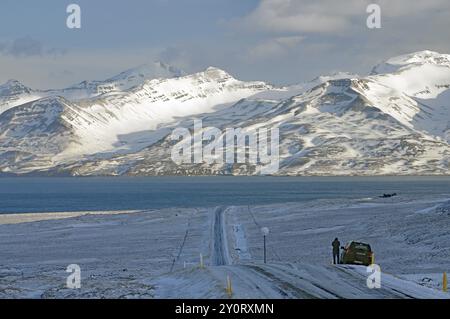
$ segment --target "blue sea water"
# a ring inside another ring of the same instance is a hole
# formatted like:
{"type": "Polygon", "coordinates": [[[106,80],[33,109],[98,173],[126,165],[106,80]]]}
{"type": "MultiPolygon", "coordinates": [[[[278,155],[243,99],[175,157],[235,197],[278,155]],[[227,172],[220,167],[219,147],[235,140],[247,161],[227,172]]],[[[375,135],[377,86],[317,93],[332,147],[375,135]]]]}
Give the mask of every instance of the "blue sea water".
{"type": "Polygon", "coordinates": [[[11,178],[0,178],[0,213],[45,212],[122,210],[149,209],[171,207],[198,207],[222,205],[245,205],[295,202],[318,199],[348,198],[353,199],[372,197],[395,192],[401,195],[409,195],[419,198],[426,195],[440,195],[450,197],[450,177],[92,177],[77,178],[73,177],[28,178],[23,177],[11,178]]]}

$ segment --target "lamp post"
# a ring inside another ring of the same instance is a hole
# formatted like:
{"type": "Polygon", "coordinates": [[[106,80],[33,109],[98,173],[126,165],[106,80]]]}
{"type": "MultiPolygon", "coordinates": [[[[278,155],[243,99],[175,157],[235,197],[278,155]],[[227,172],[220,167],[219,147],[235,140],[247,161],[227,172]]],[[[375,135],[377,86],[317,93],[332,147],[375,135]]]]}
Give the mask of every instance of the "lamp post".
{"type": "Polygon", "coordinates": [[[269,228],[267,227],[262,227],[261,230],[262,235],[263,233],[264,247],[264,253],[263,251],[264,257],[264,263],[267,263],[266,252],[266,237],[269,233],[269,228]]]}

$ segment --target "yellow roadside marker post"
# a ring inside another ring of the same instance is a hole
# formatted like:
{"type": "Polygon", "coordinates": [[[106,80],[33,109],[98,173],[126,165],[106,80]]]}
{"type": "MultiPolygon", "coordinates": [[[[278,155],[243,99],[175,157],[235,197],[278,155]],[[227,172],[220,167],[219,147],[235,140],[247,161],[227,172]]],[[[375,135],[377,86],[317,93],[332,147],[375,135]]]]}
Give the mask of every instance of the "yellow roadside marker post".
{"type": "Polygon", "coordinates": [[[447,292],[448,290],[447,275],[445,271],[443,274],[443,292],[447,292]]]}
{"type": "Polygon", "coordinates": [[[229,275],[227,275],[227,282],[226,291],[229,297],[231,298],[232,296],[232,287],[231,280],[229,275]]]}
{"type": "Polygon", "coordinates": [[[203,256],[200,252],[200,268],[203,269],[204,267],[203,256]]]}

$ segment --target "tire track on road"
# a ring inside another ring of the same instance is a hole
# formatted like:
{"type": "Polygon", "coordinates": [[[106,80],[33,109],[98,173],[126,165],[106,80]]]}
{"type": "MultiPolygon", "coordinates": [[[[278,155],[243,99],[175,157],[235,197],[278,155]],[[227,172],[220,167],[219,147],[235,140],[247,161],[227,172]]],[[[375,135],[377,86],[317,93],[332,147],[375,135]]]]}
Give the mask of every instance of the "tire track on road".
{"type": "Polygon", "coordinates": [[[264,266],[250,265],[245,266],[257,273],[266,280],[272,282],[272,284],[276,286],[280,293],[286,297],[302,299],[314,299],[318,298],[318,297],[302,289],[288,281],[285,280],[266,269],[264,269],[264,266]]]}
{"type": "Polygon", "coordinates": [[[218,266],[229,265],[230,263],[229,261],[230,259],[228,255],[228,248],[226,232],[224,210],[225,212],[224,206],[220,206],[215,209],[214,214],[214,218],[212,234],[213,241],[212,243],[211,266],[218,266]]]}

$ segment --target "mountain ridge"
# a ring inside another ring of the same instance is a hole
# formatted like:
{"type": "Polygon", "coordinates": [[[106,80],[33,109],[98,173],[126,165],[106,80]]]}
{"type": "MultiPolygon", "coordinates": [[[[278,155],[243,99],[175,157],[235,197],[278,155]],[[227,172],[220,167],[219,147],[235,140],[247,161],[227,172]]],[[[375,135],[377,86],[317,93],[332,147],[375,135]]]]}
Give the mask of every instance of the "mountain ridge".
{"type": "Polygon", "coordinates": [[[78,98],[70,94],[56,94],[62,91],[44,91],[51,94],[17,105],[4,103],[0,95],[0,172],[5,174],[124,175],[209,175],[213,174],[246,175],[258,174],[251,164],[191,164],[175,165],[170,158],[170,150],[175,142],[170,139],[171,130],[179,126],[192,128],[193,119],[201,119],[205,126],[213,126],[223,130],[228,127],[241,127],[245,132],[255,127],[277,127],[280,131],[280,175],[448,175],[450,171],[450,55],[429,51],[421,51],[389,59],[375,66],[369,76],[359,76],[342,72],[317,78],[310,82],[286,87],[276,87],[261,81],[245,82],[236,79],[225,71],[213,66],[192,75],[182,74],[169,66],[161,67],[172,72],[165,77],[152,78],[140,68],[128,70],[100,83],[108,85],[119,79],[125,83],[95,95],[78,98]]]}

